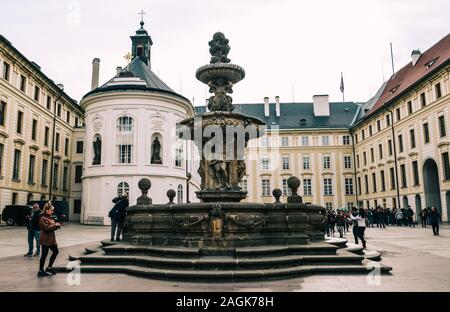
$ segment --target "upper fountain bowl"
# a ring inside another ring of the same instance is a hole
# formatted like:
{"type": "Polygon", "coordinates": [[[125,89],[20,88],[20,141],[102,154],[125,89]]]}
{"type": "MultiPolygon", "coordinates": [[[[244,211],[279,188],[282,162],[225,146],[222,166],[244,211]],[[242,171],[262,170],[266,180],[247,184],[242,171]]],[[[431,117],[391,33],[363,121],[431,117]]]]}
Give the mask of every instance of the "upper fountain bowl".
{"type": "Polygon", "coordinates": [[[196,78],[202,82],[206,84],[213,80],[221,78],[225,79],[229,81],[234,84],[244,79],[245,75],[245,70],[241,67],[237,65],[226,63],[213,63],[215,64],[210,64],[200,67],[196,72],[196,78]]]}

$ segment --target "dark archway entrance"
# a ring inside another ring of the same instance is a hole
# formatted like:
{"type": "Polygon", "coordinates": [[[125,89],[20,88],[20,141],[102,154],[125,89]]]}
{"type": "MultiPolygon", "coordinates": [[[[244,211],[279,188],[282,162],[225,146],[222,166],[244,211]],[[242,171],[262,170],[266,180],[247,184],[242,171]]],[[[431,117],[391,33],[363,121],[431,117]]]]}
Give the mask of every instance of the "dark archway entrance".
{"type": "Polygon", "coordinates": [[[418,220],[422,209],[421,196],[418,194],[416,194],[415,199],[416,216],[417,221],[418,220]]]}
{"type": "Polygon", "coordinates": [[[441,201],[440,194],[439,177],[438,168],[436,163],[433,159],[429,159],[425,161],[423,168],[424,186],[424,191],[425,197],[426,207],[436,207],[442,216],[441,201]]]}

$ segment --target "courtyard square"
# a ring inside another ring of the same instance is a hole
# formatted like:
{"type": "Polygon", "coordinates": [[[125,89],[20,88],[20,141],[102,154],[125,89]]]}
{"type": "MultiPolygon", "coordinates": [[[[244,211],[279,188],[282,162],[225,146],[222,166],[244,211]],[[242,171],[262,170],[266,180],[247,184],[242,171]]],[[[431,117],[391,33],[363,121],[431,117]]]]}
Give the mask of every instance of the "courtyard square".
{"type": "MultiPolygon", "coordinates": [[[[266,292],[353,291],[385,292],[402,291],[435,292],[450,290],[450,274],[448,267],[450,255],[450,225],[442,225],[441,236],[434,237],[429,227],[425,229],[420,228],[392,227],[385,229],[367,228],[368,249],[381,251],[383,264],[394,267],[391,274],[381,276],[381,285],[368,285],[366,275],[321,275],[303,276],[284,280],[225,283],[203,283],[156,280],[130,276],[123,274],[97,274],[85,273],[81,275],[81,286],[70,286],[66,284],[67,274],[61,273],[49,278],[36,278],[38,258],[24,258],[22,254],[26,252],[26,229],[22,227],[12,227],[0,226],[0,243],[3,247],[0,252],[0,292],[49,291],[80,292],[94,291],[99,292],[134,292],[138,291],[151,292],[185,292],[189,291],[210,292],[232,291],[237,292],[266,292]]],[[[56,265],[65,265],[69,254],[79,254],[85,247],[94,246],[109,236],[109,227],[99,226],[86,226],[75,224],[66,225],[58,237],[61,252],[56,265]]],[[[350,233],[346,233],[350,243],[354,240],[350,233]]]]}

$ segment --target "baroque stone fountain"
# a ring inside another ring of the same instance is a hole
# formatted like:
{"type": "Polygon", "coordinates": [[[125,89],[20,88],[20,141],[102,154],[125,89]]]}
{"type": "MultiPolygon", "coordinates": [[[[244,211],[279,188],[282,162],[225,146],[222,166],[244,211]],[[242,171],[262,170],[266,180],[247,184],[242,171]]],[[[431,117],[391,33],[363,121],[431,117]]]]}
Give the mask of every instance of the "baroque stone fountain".
{"type": "MultiPolygon", "coordinates": [[[[239,202],[247,196],[239,185],[246,171],[244,152],[249,140],[265,135],[265,123],[257,118],[233,112],[232,98],[228,95],[233,92],[233,85],[245,78],[245,71],[239,66],[230,63],[228,56],[230,49],[228,42],[223,33],[217,32],[209,43],[211,56],[210,64],[200,67],[196,73],[196,78],[209,86],[212,94],[208,102],[209,112],[180,121],[178,130],[181,139],[193,141],[199,150],[200,159],[198,172],[201,178],[201,190],[196,193],[201,203],[174,204],[173,199],[176,194],[173,190],[167,190],[168,204],[153,204],[148,194],[151,188],[150,180],[142,179],[138,186],[142,192],[135,205],[128,208],[122,242],[103,241],[100,247],[88,248],[83,254],[71,256],[71,260],[80,260],[82,272],[110,272],[125,273],[155,278],[168,278],[201,280],[210,279],[225,281],[258,278],[281,278],[308,273],[367,273],[370,269],[366,264],[372,260],[380,260],[380,255],[376,252],[366,257],[361,248],[348,248],[345,240],[325,241],[323,223],[325,210],[322,206],[304,204],[297,191],[301,181],[296,177],[288,178],[288,185],[292,193],[284,204],[280,200],[281,192],[278,188],[273,191],[275,202],[270,204],[239,202]]],[[[392,268],[380,265],[380,272],[388,272],[392,268]]]]}

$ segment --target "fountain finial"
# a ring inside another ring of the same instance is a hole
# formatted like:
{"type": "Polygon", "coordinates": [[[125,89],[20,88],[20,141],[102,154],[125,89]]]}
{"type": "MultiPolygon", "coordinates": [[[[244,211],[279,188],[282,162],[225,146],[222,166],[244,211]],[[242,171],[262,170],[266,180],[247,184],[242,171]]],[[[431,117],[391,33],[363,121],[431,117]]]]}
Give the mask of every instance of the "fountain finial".
{"type": "Polygon", "coordinates": [[[210,50],[209,50],[212,57],[210,62],[211,64],[222,63],[229,63],[232,61],[227,57],[230,50],[229,41],[222,32],[217,32],[213,35],[213,39],[209,42],[210,50]]]}

